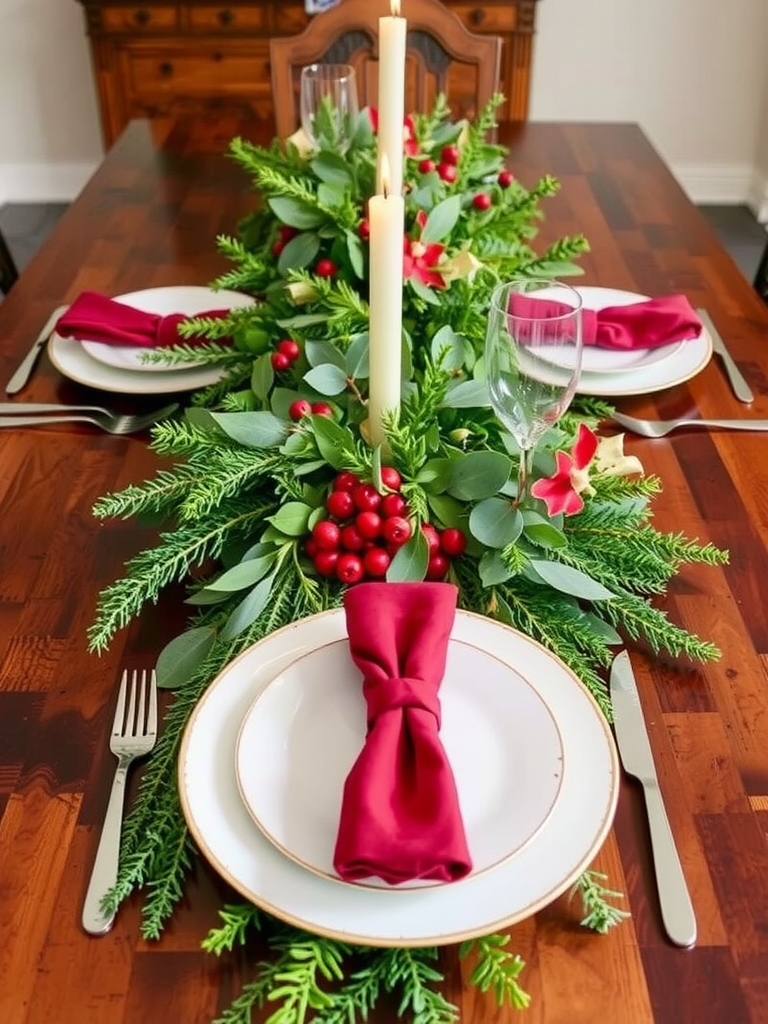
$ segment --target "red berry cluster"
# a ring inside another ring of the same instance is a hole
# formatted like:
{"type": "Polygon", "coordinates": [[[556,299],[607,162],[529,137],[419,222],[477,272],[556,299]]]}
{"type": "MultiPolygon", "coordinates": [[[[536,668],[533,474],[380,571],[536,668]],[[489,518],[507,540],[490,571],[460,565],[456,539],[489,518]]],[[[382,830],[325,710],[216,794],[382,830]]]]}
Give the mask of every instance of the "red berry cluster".
{"type": "Polygon", "coordinates": [[[272,252],[276,257],[280,255],[285,246],[297,233],[296,229],[287,225],[281,225],[279,229],[279,236],[272,245],[272,252]]]}
{"type": "MultiPolygon", "coordinates": [[[[413,535],[406,502],[400,493],[401,477],[394,467],[383,467],[380,475],[388,493],[382,494],[370,483],[361,482],[355,474],[348,472],[338,474],[326,502],[328,517],[317,522],[304,546],[316,572],[324,577],[335,577],[349,586],[366,578],[379,580],[385,576],[393,555],[413,535]]],[[[466,538],[459,529],[446,529],[440,533],[431,524],[424,524],[422,528],[428,542],[430,554],[427,578],[431,580],[443,579],[447,573],[450,558],[460,555],[466,548],[466,538]]]]}
{"type": "Polygon", "coordinates": [[[282,372],[287,370],[299,357],[301,353],[300,347],[296,341],[292,339],[287,338],[280,341],[277,346],[276,351],[271,354],[271,362],[273,369],[277,372],[282,372]]]}
{"type": "Polygon", "coordinates": [[[333,418],[333,409],[328,403],[320,401],[312,403],[305,399],[297,399],[289,405],[288,412],[290,419],[296,422],[300,421],[303,417],[311,414],[320,415],[333,418]]]}

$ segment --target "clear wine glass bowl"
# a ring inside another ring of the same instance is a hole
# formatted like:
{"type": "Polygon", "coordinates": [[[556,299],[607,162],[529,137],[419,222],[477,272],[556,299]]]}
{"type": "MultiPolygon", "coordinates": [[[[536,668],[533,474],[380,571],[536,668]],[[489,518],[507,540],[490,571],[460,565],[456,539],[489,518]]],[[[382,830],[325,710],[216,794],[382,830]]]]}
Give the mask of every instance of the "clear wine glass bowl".
{"type": "Polygon", "coordinates": [[[359,112],[355,69],[349,64],[321,64],[308,65],[302,69],[300,87],[300,110],[302,127],[315,149],[328,148],[344,154],[351,142],[359,112]]]}
{"type": "Polygon", "coordinates": [[[520,450],[517,503],[523,502],[527,494],[534,450],[543,433],[560,418],[572,401],[580,375],[583,343],[582,332],[582,304],[580,294],[569,285],[553,280],[528,278],[509,281],[498,286],[492,294],[488,316],[485,349],[485,370],[492,405],[498,419],[514,438],[520,450]]]}

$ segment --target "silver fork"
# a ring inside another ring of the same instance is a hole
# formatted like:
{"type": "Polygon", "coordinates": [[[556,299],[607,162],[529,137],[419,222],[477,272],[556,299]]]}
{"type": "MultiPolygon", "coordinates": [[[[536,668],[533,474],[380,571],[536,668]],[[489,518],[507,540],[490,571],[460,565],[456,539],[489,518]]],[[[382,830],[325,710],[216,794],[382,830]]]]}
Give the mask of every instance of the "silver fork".
{"type": "Polygon", "coordinates": [[[637,418],[615,412],[610,416],[616,423],[639,435],[651,438],[660,438],[675,430],[683,428],[709,428],[727,430],[754,431],[768,431],[768,420],[758,419],[692,419],[684,418],[673,420],[652,420],[637,418]]]}
{"type": "Polygon", "coordinates": [[[13,409],[13,413],[8,415],[0,413],[0,428],[21,427],[74,422],[83,422],[90,423],[111,434],[123,435],[142,431],[149,426],[174,414],[180,408],[179,403],[173,403],[145,414],[133,415],[117,413],[100,407],[41,405],[18,403],[4,404],[3,409],[13,409]],[[17,415],[16,411],[27,413],[27,415],[17,415]]]}
{"type": "Polygon", "coordinates": [[[126,669],[122,675],[109,747],[118,760],[101,835],[83,908],[82,923],[86,932],[95,935],[103,934],[111,928],[115,913],[104,913],[101,902],[115,884],[117,875],[127,772],[132,760],[147,754],[153,749],[157,734],[157,687],[155,670],[129,673],[126,669]]]}

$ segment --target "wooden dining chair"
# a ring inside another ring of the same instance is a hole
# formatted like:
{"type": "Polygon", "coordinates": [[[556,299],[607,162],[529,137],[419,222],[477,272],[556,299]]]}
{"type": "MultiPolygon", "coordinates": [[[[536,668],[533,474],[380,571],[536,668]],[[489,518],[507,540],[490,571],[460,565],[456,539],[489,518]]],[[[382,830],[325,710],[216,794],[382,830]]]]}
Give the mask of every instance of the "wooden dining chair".
{"type": "Polygon", "coordinates": [[[18,277],[18,271],[15,262],[1,230],[0,231],[0,292],[6,295],[18,277]]]}
{"type": "Polygon", "coordinates": [[[754,288],[768,305],[768,242],[767,240],[754,280],[754,288]]]}
{"type": "MultiPolygon", "coordinates": [[[[406,13],[408,24],[406,63],[406,112],[423,112],[431,109],[438,94],[446,94],[453,118],[473,117],[499,88],[502,41],[500,37],[472,33],[462,23],[457,15],[437,0],[408,0],[406,13]]],[[[378,18],[389,11],[387,0],[343,0],[337,7],[314,16],[302,33],[294,36],[270,39],[271,76],[277,135],[284,139],[299,127],[299,84],[301,67],[314,63],[348,63],[356,69],[360,106],[377,106],[378,76],[378,18]]]]}

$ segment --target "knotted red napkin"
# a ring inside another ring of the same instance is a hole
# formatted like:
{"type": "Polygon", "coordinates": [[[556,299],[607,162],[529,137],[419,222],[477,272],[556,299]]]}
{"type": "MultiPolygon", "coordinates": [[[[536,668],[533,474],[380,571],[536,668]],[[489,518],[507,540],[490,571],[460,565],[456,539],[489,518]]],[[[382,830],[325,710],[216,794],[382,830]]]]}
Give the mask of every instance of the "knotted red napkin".
{"type": "MultiPolygon", "coordinates": [[[[71,305],[58,321],[55,330],[62,337],[104,343],[117,346],[166,347],[183,344],[195,345],[206,341],[201,337],[182,338],[177,331],[177,325],[190,318],[190,314],[177,313],[166,315],[145,312],[95,292],[84,291],[71,305]]],[[[195,315],[219,318],[227,315],[230,310],[213,310],[195,315]]]]}
{"type": "MultiPolygon", "coordinates": [[[[619,350],[654,348],[679,341],[697,338],[702,330],[701,322],[685,295],[675,294],[621,306],[606,307],[598,311],[582,309],[582,328],[584,344],[619,350]]],[[[546,299],[539,299],[523,294],[513,294],[510,298],[509,311],[513,316],[538,317],[543,314],[553,318],[567,313],[571,309],[567,305],[546,299]]]]}
{"type": "Polygon", "coordinates": [[[340,876],[348,882],[376,875],[391,885],[414,879],[456,881],[472,870],[453,774],[439,736],[440,710],[438,691],[445,669],[448,642],[455,612],[457,588],[446,583],[370,583],[358,585],[346,591],[344,602],[351,655],[363,674],[363,691],[367,705],[368,730],[364,747],[346,779],[333,865],[340,876]]]}

